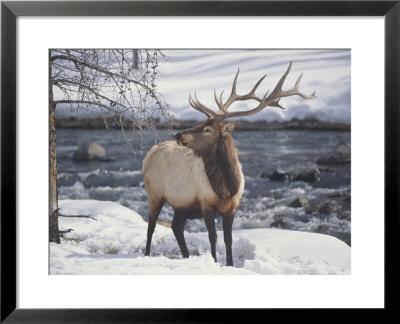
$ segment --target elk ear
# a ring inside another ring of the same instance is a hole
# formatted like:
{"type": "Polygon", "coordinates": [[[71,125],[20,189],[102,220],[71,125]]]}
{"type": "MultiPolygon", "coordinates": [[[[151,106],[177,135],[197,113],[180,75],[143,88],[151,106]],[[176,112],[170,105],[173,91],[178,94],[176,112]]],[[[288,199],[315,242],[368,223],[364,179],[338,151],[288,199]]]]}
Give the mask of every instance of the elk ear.
{"type": "Polygon", "coordinates": [[[224,137],[230,133],[234,129],[235,125],[234,123],[226,123],[222,126],[221,131],[221,133],[223,137],[224,137]]]}

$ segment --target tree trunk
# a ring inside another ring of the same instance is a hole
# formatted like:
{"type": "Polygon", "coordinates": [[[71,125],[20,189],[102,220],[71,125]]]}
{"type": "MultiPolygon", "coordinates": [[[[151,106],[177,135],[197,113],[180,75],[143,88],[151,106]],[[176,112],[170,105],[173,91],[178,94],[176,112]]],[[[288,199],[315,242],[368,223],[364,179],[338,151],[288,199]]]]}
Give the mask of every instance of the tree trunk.
{"type": "Polygon", "coordinates": [[[60,239],[58,221],[58,206],[57,183],[56,154],[56,139],[55,116],[55,110],[56,106],[53,100],[53,94],[52,73],[52,69],[51,62],[49,59],[49,242],[60,243],[60,239]]]}

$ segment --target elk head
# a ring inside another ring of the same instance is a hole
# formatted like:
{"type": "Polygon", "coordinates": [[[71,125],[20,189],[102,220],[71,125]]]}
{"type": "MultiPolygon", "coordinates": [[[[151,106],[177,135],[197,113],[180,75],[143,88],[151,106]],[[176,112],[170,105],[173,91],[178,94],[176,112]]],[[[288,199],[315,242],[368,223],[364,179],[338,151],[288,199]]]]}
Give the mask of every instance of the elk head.
{"type": "Polygon", "coordinates": [[[224,103],[222,98],[223,90],[218,98],[214,89],[214,97],[219,110],[215,111],[203,105],[197,98],[196,93],[193,99],[189,94],[189,103],[195,109],[203,113],[207,116],[207,120],[192,128],[183,131],[175,135],[178,145],[186,146],[191,148],[197,153],[201,155],[207,152],[223,138],[227,136],[234,127],[232,123],[223,123],[223,120],[230,118],[249,116],[257,113],[269,106],[284,109],[279,102],[281,98],[297,95],[305,99],[311,99],[316,98],[315,92],[310,95],[306,95],[299,91],[299,86],[302,76],[300,75],[292,89],[283,91],[282,87],[285,80],[290,71],[292,65],[292,61],[286,71],[277,84],[272,92],[268,96],[268,90],[262,98],[256,96],[255,92],[260,84],[266,76],[265,75],[256,83],[251,91],[244,95],[238,95],[236,91],[236,87],[239,71],[236,74],[229,98],[224,103]],[[245,111],[240,111],[228,112],[229,107],[236,101],[245,101],[247,100],[254,100],[259,103],[255,108],[245,111]]]}
{"type": "Polygon", "coordinates": [[[232,131],[234,127],[234,123],[224,123],[212,118],[192,128],[188,129],[176,134],[175,137],[178,145],[186,146],[194,150],[197,154],[202,155],[207,154],[210,150],[218,144],[220,140],[224,138],[232,131]]]}

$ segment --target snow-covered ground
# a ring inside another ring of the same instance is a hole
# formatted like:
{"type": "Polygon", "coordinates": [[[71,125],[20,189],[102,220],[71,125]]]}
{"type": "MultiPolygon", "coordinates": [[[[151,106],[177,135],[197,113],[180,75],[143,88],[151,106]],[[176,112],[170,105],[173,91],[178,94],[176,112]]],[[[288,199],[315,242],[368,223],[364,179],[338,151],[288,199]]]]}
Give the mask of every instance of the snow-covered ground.
{"type": "Polygon", "coordinates": [[[208,233],[185,233],[186,241],[191,255],[189,259],[183,259],[171,229],[159,223],[153,235],[152,248],[152,256],[146,258],[143,253],[146,241],[147,224],[139,214],[114,202],[90,200],[59,200],[59,206],[62,213],[68,215],[89,214],[96,219],[59,217],[60,230],[74,229],[66,235],[60,244],[50,244],[50,274],[112,274],[116,275],[129,274],[350,274],[351,248],[339,239],[327,235],[275,229],[258,229],[238,230],[233,232],[233,245],[234,267],[225,267],[225,249],[222,232],[218,232],[217,253],[218,263],[214,262],[209,252],[208,233]]]}

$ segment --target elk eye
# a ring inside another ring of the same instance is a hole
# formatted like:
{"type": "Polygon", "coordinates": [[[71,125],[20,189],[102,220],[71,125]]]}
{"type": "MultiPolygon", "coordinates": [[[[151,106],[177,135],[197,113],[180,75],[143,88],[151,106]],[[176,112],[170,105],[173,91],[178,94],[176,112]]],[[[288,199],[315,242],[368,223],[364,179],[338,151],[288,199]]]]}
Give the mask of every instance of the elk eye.
{"type": "Polygon", "coordinates": [[[205,133],[211,133],[211,128],[206,128],[202,131],[205,133]]]}

